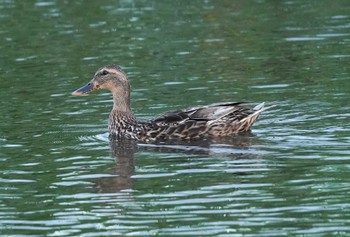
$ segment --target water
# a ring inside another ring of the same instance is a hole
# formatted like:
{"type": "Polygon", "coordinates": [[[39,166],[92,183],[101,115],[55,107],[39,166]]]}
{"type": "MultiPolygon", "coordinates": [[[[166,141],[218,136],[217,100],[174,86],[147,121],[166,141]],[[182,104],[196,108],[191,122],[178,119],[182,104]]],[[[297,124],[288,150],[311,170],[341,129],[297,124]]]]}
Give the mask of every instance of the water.
{"type": "Polygon", "coordinates": [[[350,208],[349,97],[350,92],[349,65],[350,6],[348,1],[135,1],[130,0],[89,2],[83,1],[0,1],[0,78],[1,84],[0,103],[0,235],[5,236],[224,236],[350,236],[350,208]],[[139,118],[146,119],[169,110],[195,105],[244,100],[276,106],[263,114],[250,135],[193,144],[109,144],[107,130],[107,119],[111,106],[111,97],[106,91],[82,97],[71,97],[71,92],[91,79],[96,69],[110,63],[120,64],[128,74],[132,85],[132,101],[134,112],[139,118]]]}

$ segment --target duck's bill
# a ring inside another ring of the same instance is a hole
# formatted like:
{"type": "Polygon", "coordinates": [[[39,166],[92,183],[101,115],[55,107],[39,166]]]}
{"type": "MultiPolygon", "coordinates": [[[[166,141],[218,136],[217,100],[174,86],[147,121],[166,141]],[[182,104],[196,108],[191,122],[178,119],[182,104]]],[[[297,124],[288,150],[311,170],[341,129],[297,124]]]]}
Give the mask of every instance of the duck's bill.
{"type": "Polygon", "coordinates": [[[93,83],[89,82],[89,83],[73,92],[72,95],[77,96],[81,96],[90,92],[94,90],[93,83]]]}

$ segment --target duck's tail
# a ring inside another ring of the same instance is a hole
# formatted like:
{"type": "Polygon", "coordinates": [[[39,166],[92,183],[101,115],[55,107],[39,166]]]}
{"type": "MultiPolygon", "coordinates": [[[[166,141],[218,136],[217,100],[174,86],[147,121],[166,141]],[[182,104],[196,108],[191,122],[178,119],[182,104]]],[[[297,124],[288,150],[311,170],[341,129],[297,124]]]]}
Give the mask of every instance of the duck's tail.
{"type": "Polygon", "coordinates": [[[275,105],[265,107],[265,102],[264,102],[257,105],[252,109],[254,112],[245,118],[240,121],[240,126],[238,130],[239,131],[248,131],[256,121],[262,112],[273,107],[275,107],[275,105]]]}

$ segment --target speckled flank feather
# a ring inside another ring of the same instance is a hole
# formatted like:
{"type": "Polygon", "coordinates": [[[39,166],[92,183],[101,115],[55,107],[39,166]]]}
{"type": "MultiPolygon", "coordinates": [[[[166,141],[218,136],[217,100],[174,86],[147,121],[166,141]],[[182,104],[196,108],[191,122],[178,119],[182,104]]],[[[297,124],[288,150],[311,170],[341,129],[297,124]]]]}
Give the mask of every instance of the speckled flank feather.
{"type": "Polygon", "coordinates": [[[243,106],[244,102],[234,102],[213,104],[204,106],[191,107],[186,109],[168,112],[159,117],[149,121],[140,121],[136,119],[131,110],[130,105],[130,85],[125,73],[117,66],[109,65],[97,71],[92,81],[85,86],[72,93],[75,95],[81,95],[99,89],[106,89],[112,92],[114,100],[114,105],[109,118],[109,131],[111,136],[117,138],[126,138],[146,142],[170,140],[178,139],[179,140],[185,140],[208,137],[208,138],[228,136],[248,131],[258,118],[261,112],[265,110],[263,102],[252,109],[243,106]]]}

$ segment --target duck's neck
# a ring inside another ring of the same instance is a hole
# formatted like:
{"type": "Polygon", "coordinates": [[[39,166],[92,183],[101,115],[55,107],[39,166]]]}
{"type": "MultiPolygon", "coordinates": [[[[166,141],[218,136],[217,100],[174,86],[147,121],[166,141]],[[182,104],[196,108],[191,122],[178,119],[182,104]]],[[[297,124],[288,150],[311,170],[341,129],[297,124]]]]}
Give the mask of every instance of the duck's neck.
{"type": "Polygon", "coordinates": [[[131,109],[130,96],[130,92],[127,90],[121,91],[115,90],[117,91],[112,91],[113,95],[113,108],[111,112],[110,117],[109,123],[110,128],[115,129],[127,128],[129,126],[135,124],[137,120],[136,119],[131,109]]]}
{"type": "Polygon", "coordinates": [[[112,92],[113,94],[113,108],[111,114],[111,115],[114,114],[118,116],[121,119],[125,121],[129,120],[127,119],[135,120],[134,114],[133,113],[131,109],[130,96],[130,92],[128,91],[119,91],[117,90],[112,92]]]}
{"type": "Polygon", "coordinates": [[[127,93],[120,94],[118,91],[114,91],[116,92],[113,92],[113,109],[112,111],[120,112],[124,113],[128,113],[132,114],[131,108],[130,97],[129,93],[125,92],[127,93]]]}

